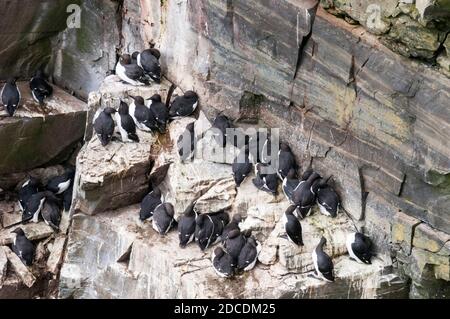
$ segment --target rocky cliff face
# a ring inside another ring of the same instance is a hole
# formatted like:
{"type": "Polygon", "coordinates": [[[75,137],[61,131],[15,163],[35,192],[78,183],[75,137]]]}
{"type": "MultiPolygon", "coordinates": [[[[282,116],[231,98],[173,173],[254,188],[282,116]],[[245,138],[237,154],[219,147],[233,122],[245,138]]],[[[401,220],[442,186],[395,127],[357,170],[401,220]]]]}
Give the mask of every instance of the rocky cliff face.
{"type": "MultiPolygon", "coordinates": [[[[209,119],[221,111],[233,118],[254,125],[281,128],[281,137],[291,145],[303,167],[310,165],[323,174],[333,174],[346,211],[359,229],[364,229],[375,240],[381,259],[371,268],[350,268],[337,240],[331,247],[342,278],[333,290],[307,278],[309,260],[301,251],[290,251],[277,236],[277,223],[283,203],[270,200],[264,209],[256,204],[260,197],[245,198],[244,193],[227,186],[226,164],[207,159],[199,167],[210,167],[218,174],[212,178],[202,171],[200,184],[182,183],[185,167],[179,164],[170,165],[164,185],[179,211],[196,196],[204,196],[204,205],[226,205],[230,211],[248,213],[247,226],[255,229],[265,244],[261,264],[251,276],[236,279],[246,283],[239,289],[239,296],[249,296],[258,281],[267,279],[274,297],[328,296],[333,297],[394,297],[409,292],[410,297],[444,297],[449,295],[450,267],[450,154],[449,135],[450,129],[449,10],[448,1],[408,0],[393,1],[339,0],[308,1],[180,0],[125,0],[117,2],[93,1],[79,3],[83,10],[81,30],[67,30],[52,37],[54,53],[42,48],[47,60],[52,55],[51,69],[57,82],[86,98],[93,89],[99,91],[90,95],[85,145],[77,160],[79,166],[77,204],[60,283],[60,297],[163,297],[229,296],[205,289],[213,279],[210,264],[194,248],[186,250],[175,261],[170,254],[176,239],[168,235],[160,245],[150,242],[154,235],[147,225],[135,226],[136,204],[157,166],[164,172],[171,157],[169,140],[148,136],[142,149],[109,149],[98,153],[91,136],[89,124],[96,109],[123,98],[133,89],[102,80],[114,65],[116,53],[146,48],[153,42],[161,50],[163,71],[167,79],[183,90],[194,89],[201,96],[201,108],[209,119]],[[96,172],[91,161],[99,156],[108,162],[105,171],[96,172]],[[140,153],[135,162],[126,162],[126,152],[140,153]],[[214,186],[229,197],[217,200],[214,186]],[[164,266],[151,261],[153,254],[161,256],[164,266]],[[176,269],[166,278],[161,277],[165,267],[176,269]],[[156,283],[166,288],[156,292],[152,288],[156,283]],[[128,194],[129,184],[141,185],[128,194]],[[357,278],[350,279],[348,269],[354,270],[357,278]],[[86,267],[87,255],[92,263],[86,267]]],[[[139,92],[145,95],[159,90],[165,96],[170,83],[139,92]]],[[[352,223],[345,217],[333,230],[348,230],[352,223]]],[[[262,289],[256,296],[264,296],[262,289]]]]}

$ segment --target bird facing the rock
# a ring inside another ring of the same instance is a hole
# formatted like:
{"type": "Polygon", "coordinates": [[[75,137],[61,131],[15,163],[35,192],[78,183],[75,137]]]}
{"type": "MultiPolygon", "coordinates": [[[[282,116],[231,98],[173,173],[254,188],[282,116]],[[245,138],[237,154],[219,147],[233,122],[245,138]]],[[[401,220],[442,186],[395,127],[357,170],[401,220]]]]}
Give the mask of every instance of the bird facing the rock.
{"type": "Polygon", "coordinates": [[[94,117],[94,129],[102,145],[105,146],[111,141],[114,133],[115,126],[114,121],[112,118],[112,114],[116,113],[115,109],[110,107],[106,107],[102,112],[101,111],[95,119],[94,117]]]}
{"type": "Polygon", "coordinates": [[[45,76],[42,70],[38,70],[35,75],[30,81],[30,87],[32,94],[33,97],[35,101],[42,105],[43,104],[45,99],[51,96],[53,92],[53,87],[46,81],[45,76]]]}
{"type": "Polygon", "coordinates": [[[179,246],[183,248],[194,240],[195,234],[196,223],[196,219],[198,215],[195,211],[194,208],[196,202],[195,201],[189,205],[186,209],[184,213],[180,218],[178,224],[179,246]]]}
{"type": "Polygon", "coordinates": [[[16,84],[16,79],[14,78],[9,78],[5,84],[4,85],[0,94],[2,104],[6,109],[8,115],[12,117],[15,113],[18,107],[19,107],[21,96],[18,86],[16,84]]]}
{"type": "Polygon", "coordinates": [[[372,243],[370,238],[361,233],[357,232],[354,232],[347,235],[346,246],[350,256],[350,258],[358,262],[358,263],[371,264],[372,252],[372,243]]]}
{"type": "Polygon", "coordinates": [[[34,177],[30,177],[29,179],[24,182],[20,188],[18,193],[19,195],[19,205],[23,213],[24,209],[25,210],[27,202],[32,195],[38,193],[40,190],[40,183],[38,179],[34,177]]]}
{"type": "Polygon", "coordinates": [[[317,279],[318,278],[330,282],[334,282],[334,268],[332,260],[329,255],[324,252],[323,248],[326,243],[325,237],[321,237],[321,239],[319,243],[312,253],[313,264],[314,264],[317,279]]]}
{"type": "Polygon", "coordinates": [[[161,192],[159,188],[155,188],[144,197],[141,203],[140,208],[139,219],[142,221],[149,219],[150,221],[152,218],[155,210],[162,202],[162,196],[161,192]]]}

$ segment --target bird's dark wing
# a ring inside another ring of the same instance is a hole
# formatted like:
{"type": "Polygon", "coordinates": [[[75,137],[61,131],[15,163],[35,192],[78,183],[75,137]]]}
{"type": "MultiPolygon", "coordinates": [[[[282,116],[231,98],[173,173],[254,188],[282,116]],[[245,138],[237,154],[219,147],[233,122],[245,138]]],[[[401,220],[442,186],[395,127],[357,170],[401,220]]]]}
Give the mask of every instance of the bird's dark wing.
{"type": "Polygon", "coordinates": [[[286,231],[290,238],[297,244],[303,243],[302,242],[302,230],[300,222],[294,217],[294,216],[291,215],[287,216],[287,218],[288,222],[286,226],[286,231]]]}
{"type": "Polygon", "coordinates": [[[124,66],[125,68],[125,73],[130,79],[134,80],[138,80],[142,78],[145,74],[144,75],[144,70],[137,65],[135,64],[129,64],[124,66]]]}
{"type": "Polygon", "coordinates": [[[129,133],[136,133],[136,126],[131,116],[127,114],[128,115],[121,115],[121,125],[126,132],[129,133]]]}

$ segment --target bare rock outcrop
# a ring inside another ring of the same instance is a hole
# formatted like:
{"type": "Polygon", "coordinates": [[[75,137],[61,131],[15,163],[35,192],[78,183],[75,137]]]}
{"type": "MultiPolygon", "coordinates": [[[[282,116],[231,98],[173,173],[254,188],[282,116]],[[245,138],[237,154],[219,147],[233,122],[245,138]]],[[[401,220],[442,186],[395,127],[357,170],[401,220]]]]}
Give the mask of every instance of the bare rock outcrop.
{"type": "Polygon", "coordinates": [[[18,109],[13,117],[6,117],[6,110],[0,109],[0,151],[2,155],[0,159],[0,175],[24,171],[50,164],[56,164],[68,159],[79,141],[83,138],[87,107],[86,104],[55,86],[53,94],[42,107],[33,100],[28,82],[18,82],[18,86],[21,92],[21,101],[18,109]]]}

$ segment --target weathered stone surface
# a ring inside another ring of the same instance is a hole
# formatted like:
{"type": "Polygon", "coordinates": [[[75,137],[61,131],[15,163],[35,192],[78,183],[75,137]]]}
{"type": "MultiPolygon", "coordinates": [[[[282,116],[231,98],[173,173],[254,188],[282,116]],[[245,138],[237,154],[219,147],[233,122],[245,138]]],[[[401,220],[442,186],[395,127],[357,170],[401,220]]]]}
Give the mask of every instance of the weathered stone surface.
{"type": "Polygon", "coordinates": [[[370,32],[378,35],[382,35],[382,40],[393,50],[403,55],[413,57],[419,57],[423,59],[434,59],[437,51],[445,39],[445,36],[450,30],[448,23],[450,20],[450,13],[448,5],[443,1],[422,0],[414,1],[401,1],[377,0],[373,1],[361,0],[352,0],[348,1],[334,0],[321,0],[322,6],[331,13],[340,16],[348,16],[360,23],[370,32]]]}
{"type": "Polygon", "coordinates": [[[8,260],[5,251],[2,249],[0,249],[0,287],[2,286],[4,281],[5,281],[7,273],[8,260]]]}
{"type": "Polygon", "coordinates": [[[78,0],[69,2],[70,3],[78,4],[81,15],[80,24],[78,28],[67,28],[56,36],[52,41],[52,48],[53,52],[49,67],[56,82],[63,87],[86,99],[90,92],[98,90],[104,78],[110,70],[114,70],[116,62],[116,50],[120,45],[120,25],[117,18],[119,2],[98,0],[90,1],[82,1],[78,0]]]}
{"type": "Polygon", "coordinates": [[[231,206],[233,202],[236,195],[236,189],[234,180],[231,176],[227,179],[220,180],[216,183],[203,194],[197,201],[195,205],[195,210],[199,213],[204,213],[217,212],[221,210],[228,210],[231,206]]]}
{"type": "MultiPolygon", "coordinates": [[[[33,241],[43,239],[48,237],[52,235],[54,231],[51,227],[47,225],[43,222],[37,223],[31,223],[20,225],[29,240],[33,241]]],[[[15,234],[10,233],[17,227],[11,227],[13,228],[4,229],[0,231],[0,245],[7,245],[12,244],[15,234]]]]}
{"type": "Polygon", "coordinates": [[[420,220],[407,215],[401,212],[397,212],[394,217],[392,225],[391,236],[393,244],[399,244],[404,251],[409,254],[412,248],[413,242],[414,233],[417,225],[421,224],[420,220]]]}
{"type": "Polygon", "coordinates": [[[110,209],[121,207],[124,205],[132,204],[140,201],[148,189],[148,174],[150,170],[150,156],[151,146],[154,141],[154,138],[151,133],[143,132],[139,132],[140,143],[123,143],[119,141],[113,141],[105,147],[102,146],[96,134],[90,141],[84,145],[77,158],[77,174],[75,181],[74,190],[76,194],[74,203],[76,212],[82,212],[88,214],[95,214],[110,209]]]}
{"type": "Polygon", "coordinates": [[[37,168],[29,171],[7,174],[0,176],[0,186],[6,190],[14,191],[18,191],[21,185],[31,176],[37,178],[44,185],[48,182],[49,178],[63,174],[65,170],[62,165],[56,165],[43,168],[37,168]]]}
{"type": "Polygon", "coordinates": [[[413,246],[419,248],[426,250],[433,253],[439,253],[443,249],[445,244],[450,241],[450,235],[443,232],[438,231],[425,224],[421,224],[415,228],[414,236],[413,241],[413,246]]]}
{"type": "Polygon", "coordinates": [[[57,275],[60,266],[62,262],[62,260],[64,253],[64,246],[66,241],[66,237],[64,236],[60,236],[56,238],[55,239],[52,244],[50,250],[50,254],[47,260],[47,270],[54,275],[57,275]]]}
{"type": "Polygon", "coordinates": [[[405,296],[404,283],[394,276],[382,275],[385,268],[384,261],[374,259],[372,266],[362,265],[351,261],[346,257],[340,257],[335,260],[337,280],[331,285],[305,275],[287,273],[277,264],[269,268],[258,265],[251,273],[247,273],[232,280],[225,280],[216,276],[211,266],[210,257],[211,249],[203,254],[196,245],[190,245],[184,249],[179,249],[177,233],[171,232],[163,238],[155,233],[148,224],[142,228],[135,226],[138,205],[96,216],[74,215],[74,224],[69,237],[68,250],[61,273],[60,290],[59,297],[64,298],[234,298],[311,298],[315,297],[328,298],[369,298],[405,296]],[[129,260],[118,263],[116,261],[132,244],[129,260]],[[92,260],[90,264],[84,263],[85,259],[92,260]],[[388,283],[392,283],[391,288],[386,287],[388,283]]]}
{"type": "Polygon", "coordinates": [[[33,286],[36,280],[34,276],[27,267],[27,266],[23,264],[23,263],[16,254],[13,253],[8,247],[4,246],[0,247],[4,252],[11,266],[14,271],[20,278],[25,285],[29,288],[33,286]]]}
{"type": "Polygon", "coordinates": [[[17,84],[21,92],[21,104],[14,117],[1,117],[7,112],[2,109],[0,116],[0,151],[2,155],[0,159],[0,175],[28,170],[54,162],[58,163],[68,158],[77,142],[82,139],[84,132],[84,125],[86,118],[86,104],[70,95],[59,88],[55,86],[53,95],[42,108],[32,98],[28,82],[21,82],[17,84]]]}
{"type": "Polygon", "coordinates": [[[30,77],[38,68],[47,63],[50,59],[52,51],[51,41],[58,33],[66,28],[66,20],[69,14],[65,11],[69,4],[79,2],[70,0],[47,0],[41,1],[25,0],[20,2],[16,1],[10,2],[3,1],[0,5],[0,12],[10,12],[15,14],[6,15],[0,23],[0,27],[3,32],[0,36],[0,42],[9,44],[4,46],[0,60],[0,78],[4,79],[9,76],[30,77]]]}

